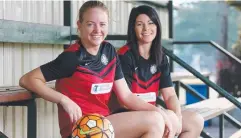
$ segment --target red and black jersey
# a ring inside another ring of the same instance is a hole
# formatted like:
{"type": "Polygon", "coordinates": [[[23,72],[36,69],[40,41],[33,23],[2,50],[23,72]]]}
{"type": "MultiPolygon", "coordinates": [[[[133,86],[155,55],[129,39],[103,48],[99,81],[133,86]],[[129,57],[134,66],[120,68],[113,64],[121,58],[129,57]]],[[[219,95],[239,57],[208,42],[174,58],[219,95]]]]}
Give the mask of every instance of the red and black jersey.
{"type": "Polygon", "coordinates": [[[162,62],[160,66],[156,66],[155,62],[153,60],[149,59],[145,59],[141,56],[138,57],[138,58],[134,56],[133,52],[129,46],[125,45],[119,49],[118,53],[121,63],[123,73],[126,80],[131,90],[131,91],[144,100],[152,104],[156,104],[156,98],[158,95],[159,89],[160,89],[173,86],[172,85],[172,81],[170,75],[169,65],[168,61],[167,56],[163,54],[163,58],[162,62]]]}
{"type": "MultiPolygon", "coordinates": [[[[92,55],[78,42],[71,46],[62,53],[54,60],[40,67],[46,81],[56,80],[56,90],[62,93],[67,96],[80,106],[83,114],[96,113],[102,114],[103,116],[109,115],[109,110],[107,104],[109,100],[110,94],[112,90],[113,82],[116,80],[123,78],[119,60],[116,52],[114,47],[108,42],[104,42],[101,44],[97,55],[92,55]]],[[[61,133],[62,137],[66,137],[70,135],[72,127],[69,121],[69,116],[60,105],[58,105],[59,121],[61,133]]]]}

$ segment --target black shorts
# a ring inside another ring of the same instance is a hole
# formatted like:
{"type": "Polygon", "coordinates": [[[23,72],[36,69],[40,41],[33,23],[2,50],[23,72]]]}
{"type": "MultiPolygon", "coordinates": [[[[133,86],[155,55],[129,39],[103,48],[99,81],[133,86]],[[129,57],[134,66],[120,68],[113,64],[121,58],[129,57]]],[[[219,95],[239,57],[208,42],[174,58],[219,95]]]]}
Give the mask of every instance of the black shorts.
{"type": "Polygon", "coordinates": [[[124,112],[128,112],[132,110],[130,110],[125,108],[120,108],[116,110],[111,113],[112,114],[120,113],[124,112]]]}

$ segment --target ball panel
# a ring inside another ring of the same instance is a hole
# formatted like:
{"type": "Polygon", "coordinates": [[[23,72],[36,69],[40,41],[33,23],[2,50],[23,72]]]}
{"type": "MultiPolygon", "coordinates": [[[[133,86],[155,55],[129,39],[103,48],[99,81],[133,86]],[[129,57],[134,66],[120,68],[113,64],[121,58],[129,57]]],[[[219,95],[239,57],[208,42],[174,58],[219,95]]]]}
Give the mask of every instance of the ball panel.
{"type": "Polygon", "coordinates": [[[81,130],[85,132],[87,131],[90,131],[90,129],[87,125],[87,124],[80,126],[80,129],[79,130],[83,129],[81,130]]]}
{"type": "Polygon", "coordinates": [[[92,128],[97,126],[96,120],[88,120],[87,125],[89,128],[92,128]]]}
{"type": "Polygon", "coordinates": [[[113,127],[108,119],[101,115],[95,114],[91,114],[83,116],[82,117],[82,118],[77,121],[73,128],[72,137],[73,138],[110,138],[114,138],[114,131],[113,127]]]}
{"type": "Polygon", "coordinates": [[[110,137],[108,138],[114,138],[114,132],[109,131],[111,130],[108,130],[104,131],[104,134],[108,136],[110,137]]]}
{"type": "Polygon", "coordinates": [[[103,122],[103,129],[105,130],[109,129],[109,125],[111,123],[106,119],[104,119],[103,122]]]}
{"type": "Polygon", "coordinates": [[[97,125],[96,126],[100,128],[103,128],[104,124],[103,120],[101,119],[100,119],[96,121],[97,123],[97,125]]]}
{"type": "Polygon", "coordinates": [[[72,137],[79,135],[78,134],[79,129],[78,131],[78,129],[74,129],[74,131],[72,133],[72,137]]]}
{"type": "Polygon", "coordinates": [[[79,135],[79,138],[89,138],[85,135],[79,135]]]}
{"type": "Polygon", "coordinates": [[[98,133],[102,133],[102,129],[98,128],[99,127],[95,127],[90,130],[93,131],[88,134],[90,135],[94,135],[98,133]]]}
{"type": "Polygon", "coordinates": [[[114,129],[111,123],[109,123],[108,126],[109,126],[109,130],[113,133],[114,133],[114,129]]]}
{"type": "Polygon", "coordinates": [[[91,138],[102,138],[103,134],[104,133],[98,133],[96,134],[91,136],[91,138]]]}
{"type": "Polygon", "coordinates": [[[105,134],[103,134],[102,138],[110,138],[105,134]]]}
{"type": "Polygon", "coordinates": [[[110,121],[105,118],[103,122],[104,122],[103,125],[104,123],[104,128],[102,129],[106,130],[110,129],[111,132],[114,132],[114,129],[110,121]]]}
{"type": "Polygon", "coordinates": [[[90,119],[86,116],[85,116],[80,120],[80,124],[79,122],[80,126],[87,124],[87,123],[89,120],[90,119]]]}

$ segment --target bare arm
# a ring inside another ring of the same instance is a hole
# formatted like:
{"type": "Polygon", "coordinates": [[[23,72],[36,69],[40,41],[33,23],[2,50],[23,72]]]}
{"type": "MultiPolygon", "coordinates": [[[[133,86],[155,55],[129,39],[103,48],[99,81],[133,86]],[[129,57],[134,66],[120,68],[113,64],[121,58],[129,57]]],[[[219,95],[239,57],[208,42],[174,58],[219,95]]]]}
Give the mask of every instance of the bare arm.
{"type": "Polygon", "coordinates": [[[52,89],[45,85],[46,81],[39,67],[33,70],[21,77],[20,82],[19,80],[19,85],[22,87],[27,89],[35,93],[44,99],[55,103],[60,103],[61,99],[65,96],[64,95],[52,89]]]}
{"type": "Polygon", "coordinates": [[[62,99],[67,97],[64,95],[50,88],[45,85],[46,81],[50,81],[68,77],[72,75],[75,70],[77,65],[78,65],[78,59],[75,53],[71,52],[63,52],[54,60],[43,65],[29,72],[20,78],[19,85],[37,94],[44,99],[55,103],[60,103],[62,99]]]}
{"type": "Polygon", "coordinates": [[[68,52],[64,52],[59,55],[56,59],[33,70],[21,77],[20,82],[19,80],[19,85],[37,94],[42,98],[46,100],[50,101],[54,103],[59,103],[69,115],[70,117],[70,121],[73,122],[77,121],[81,116],[82,114],[80,107],[74,102],[69,98],[61,93],[54,90],[45,85],[46,81],[49,81],[64,78],[71,76],[75,69],[77,64],[78,64],[78,60],[75,53],[68,52]]]}
{"type": "Polygon", "coordinates": [[[167,106],[167,108],[171,110],[176,113],[176,114],[179,118],[180,120],[182,116],[181,113],[181,109],[180,104],[174,89],[173,87],[169,87],[161,89],[161,92],[164,99],[164,101],[167,106]]]}

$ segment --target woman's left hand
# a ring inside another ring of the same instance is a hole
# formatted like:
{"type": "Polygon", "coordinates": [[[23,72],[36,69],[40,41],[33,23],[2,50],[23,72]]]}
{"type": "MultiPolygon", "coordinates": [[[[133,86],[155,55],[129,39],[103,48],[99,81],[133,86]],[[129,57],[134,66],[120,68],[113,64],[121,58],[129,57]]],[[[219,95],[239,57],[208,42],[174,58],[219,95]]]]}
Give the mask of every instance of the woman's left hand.
{"type": "Polygon", "coordinates": [[[177,117],[179,121],[178,126],[177,124],[176,135],[179,135],[182,131],[182,116],[178,116],[177,114],[177,117]]]}

